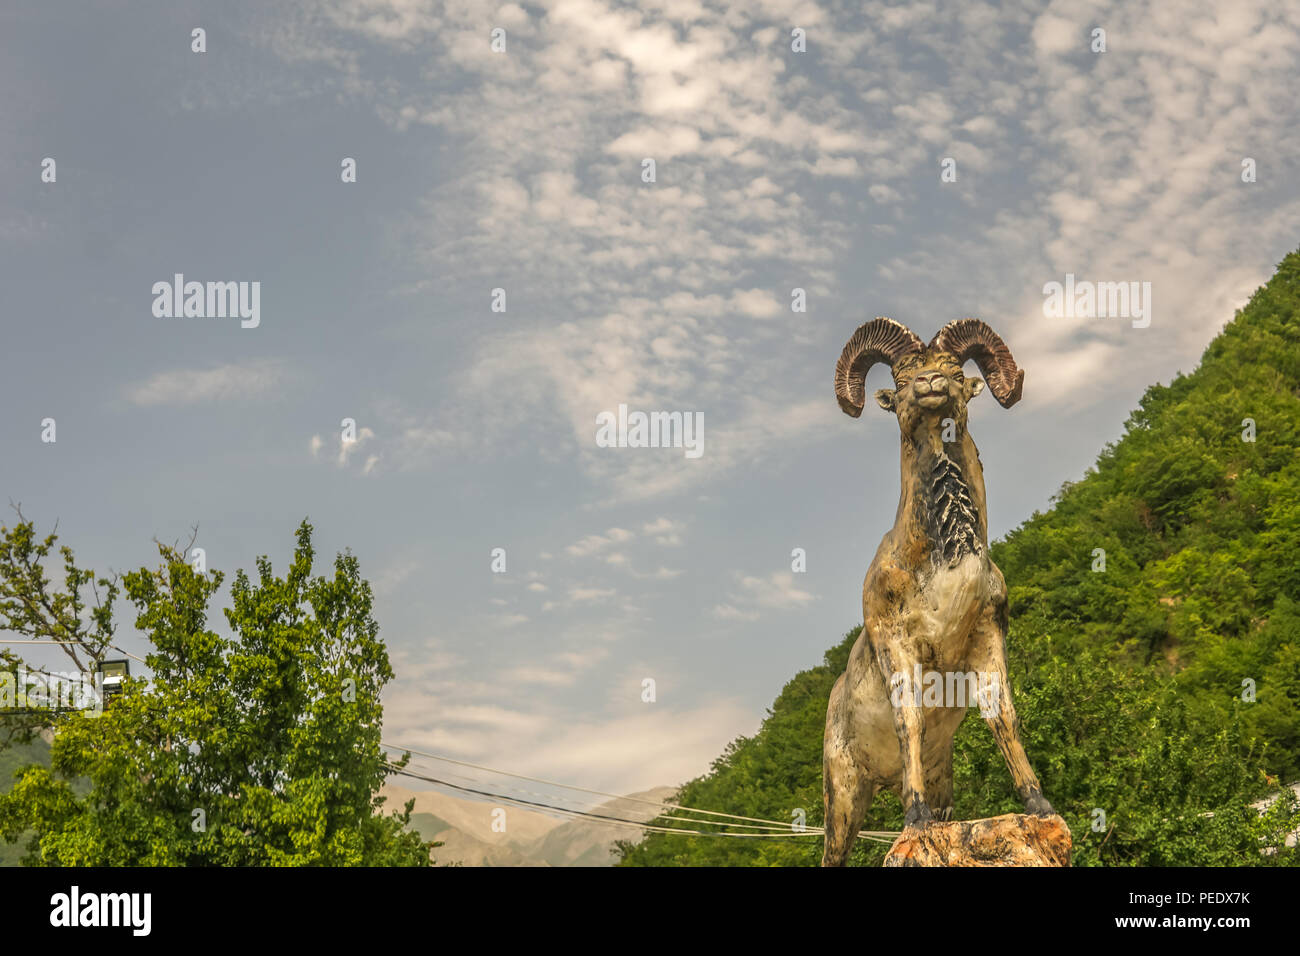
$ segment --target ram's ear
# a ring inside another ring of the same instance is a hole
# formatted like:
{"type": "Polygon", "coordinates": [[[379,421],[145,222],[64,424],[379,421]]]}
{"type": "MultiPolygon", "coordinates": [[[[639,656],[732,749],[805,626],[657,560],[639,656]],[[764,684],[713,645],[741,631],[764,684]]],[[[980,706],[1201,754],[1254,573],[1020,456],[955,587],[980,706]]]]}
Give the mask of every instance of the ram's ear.
{"type": "Polygon", "coordinates": [[[969,377],[965,379],[964,386],[966,390],[966,400],[968,401],[982,392],[985,388],[985,384],[984,380],[978,377],[969,377]]]}
{"type": "Polygon", "coordinates": [[[886,389],[882,389],[875,392],[874,397],[880,407],[888,412],[894,412],[896,409],[896,394],[894,390],[886,389]]]}

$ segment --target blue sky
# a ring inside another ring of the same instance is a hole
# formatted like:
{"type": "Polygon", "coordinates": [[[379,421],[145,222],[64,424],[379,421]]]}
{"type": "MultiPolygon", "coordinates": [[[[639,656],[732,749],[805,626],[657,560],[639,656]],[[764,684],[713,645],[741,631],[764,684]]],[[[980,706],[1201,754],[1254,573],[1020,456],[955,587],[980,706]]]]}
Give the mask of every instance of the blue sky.
{"type": "Polygon", "coordinates": [[[927,339],[950,319],[978,315],[1003,335],[1026,374],[1023,402],[1006,412],[985,395],[971,403],[971,429],[985,463],[991,533],[1006,533],[1088,466],[1150,384],[1194,367],[1205,345],[1298,241],[1300,15],[1294,6],[1258,3],[829,3],[564,0],[539,4],[328,0],[306,3],[12,3],[0,15],[0,272],[5,290],[0,493],[102,570],[154,562],[153,539],[184,540],[195,523],[210,565],[230,572],[267,553],[283,569],[298,521],[310,515],[322,557],[350,546],[379,593],[377,614],[399,675],[386,696],[388,737],[422,749],[587,786],[630,791],[696,776],[735,734],[752,733],[780,687],[860,621],[860,582],[898,501],[896,422],[872,407],[856,422],[837,410],[831,374],[843,343],[861,321],[889,314],[927,339]],[[1152,323],[1045,316],[1043,285],[1065,278],[1152,283],[1152,323]],[[152,285],[179,272],[194,281],[260,281],[262,320],[154,317],[152,285]],[[619,407],[702,413],[705,452],[596,446],[596,415],[619,407]],[[341,445],[342,419],[355,419],[360,440],[341,445]],[[806,549],[807,573],[791,572],[791,549],[806,549]],[[507,573],[490,571],[492,549],[506,549],[507,573]],[[806,289],[807,312],[791,312],[791,289],[806,289]],[[357,160],[357,182],[340,181],[343,158],[357,160]],[[57,420],[57,442],[41,442],[42,419],[57,420]],[[57,161],[57,182],[41,182],[43,158],[57,161]],[[206,29],[206,53],[191,52],[193,28],[206,29]],[[791,29],[806,31],[807,52],[791,51],[791,29]],[[940,182],[943,159],[955,159],[956,182],[940,182]],[[1242,182],[1242,159],[1255,159],[1257,182],[1242,182]],[[506,52],[490,50],[492,29],[505,29],[506,52]],[[642,159],[655,159],[656,182],[642,182],[642,159]],[[506,289],[506,312],[491,310],[494,288],[506,289]],[[656,680],[656,702],[641,701],[645,677],[656,680]],[[1092,52],[1094,28],[1106,30],[1106,52],[1092,52]]]}

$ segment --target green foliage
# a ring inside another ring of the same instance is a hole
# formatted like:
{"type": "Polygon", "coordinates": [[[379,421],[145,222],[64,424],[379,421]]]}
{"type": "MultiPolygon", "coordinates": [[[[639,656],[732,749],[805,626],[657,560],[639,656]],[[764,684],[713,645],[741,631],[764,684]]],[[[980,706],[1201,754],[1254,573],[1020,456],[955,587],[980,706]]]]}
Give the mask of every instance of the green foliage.
{"type": "MultiPolygon", "coordinates": [[[[1281,799],[1263,816],[1250,804],[1300,775],[1300,309],[1300,251],[1285,258],[1274,277],[1209,346],[1197,371],[1149,388],[1118,442],[1106,448],[1082,480],[1064,485],[1049,512],[1035,514],[991,549],[1009,584],[1011,624],[1008,652],[1024,743],[1048,796],[1075,834],[1075,865],[1296,865],[1297,850],[1263,854],[1300,825],[1295,802],[1281,799]],[[1093,571],[1097,548],[1105,550],[1105,572],[1093,571]],[[1255,441],[1243,440],[1247,418],[1255,422],[1255,441]],[[1255,682],[1255,701],[1243,695],[1246,680],[1255,682]]],[[[821,822],[821,744],[826,704],[857,630],[827,654],[825,665],[800,674],[784,688],[756,736],[734,741],[707,774],[685,785],[677,798],[684,805],[784,821],[801,806],[810,824],[821,822]]],[[[746,840],[653,834],[637,845],[621,844],[622,865],[810,865],[820,860],[820,839],[746,840]]],[[[972,713],[958,731],[955,749],[956,816],[974,818],[1020,811],[1007,770],[984,724],[972,713]]],[[[902,810],[891,795],[881,795],[864,828],[899,830],[902,810]]],[[[877,865],[884,849],[859,839],[851,863],[877,865]]]]}
{"type": "Polygon", "coordinates": [[[125,574],[123,590],[137,610],[136,628],[149,638],[151,680],[133,679],[101,716],[59,715],[48,767],[31,766],[20,772],[10,792],[0,797],[0,837],[10,842],[31,831],[25,862],[44,865],[429,865],[428,845],[406,827],[412,810],[386,815],[377,792],[388,771],[380,748],[381,688],[394,676],[371,611],[372,593],[351,553],[337,556],[332,576],[314,577],[310,526],[304,521],[297,533],[297,546],[286,576],[276,577],[267,558],[257,560],[257,580],[237,572],[225,616],[234,637],[224,638],[208,627],[208,603],[223,581],[220,572],[200,573],[186,562],[184,552],[161,544],[162,567],[125,574]],[[71,782],[88,779],[89,791],[79,793],[71,782]]]}
{"type": "MultiPolygon", "coordinates": [[[[20,640],[55,643],[72,664],[75,672],[89,673],[105,658],[114,635],[113,608],[121,589],[118,575],[102,576],[78,566],[71,548],[57,546],[57,534],[38,537],[33,523],[25,519],[19,507],[15,507],[19,522],[11,528],[0,524],[0,631],[18,635],[20,640]],[[45,567],[53,552],[62,559],[63,588],[54,588],[45,567]]],[[[0,752],[10,745],[30,743],[38,731],[48,723],[50,715],[44,712],[0,715],[0,752]]],[[[0,646],[0,671],[13,672],[24,660],[7,646],[0,646]]]]}
{"type": "MultiPolygon", "coordinates": [[[[24,766],[34,763],[48,763],[48,746],[43,739],[37,737],[29,742],[13,743],[6,747],[0,748],[0,794],[7,792],[17,772],[24,766]]],[[[23,857],[20,842],[0,843],[0,866],[17,866],[23,857]]],[[[30,837],[31,833],[25,833],[21,842],[30,837]]]]}
{"type": "Polygon", "coordinates": [[[0,526],[0,629],[20,634],[24,639],[58,641],[79,670],[84,666],[78,652],[90,661],[101,661],[113,635],[113,604],[119,592],[119,578],[98,576],[92,571],[78,567],[71,549],[65,546],[57,551],[63,561],[64,587],[55,589],[46,574],[45,563],[58,541],[54,532],[42,539],[36,535],[34,525],[24,519],[17,508],[19,521],[14,528],[0,526]],[[88,606],[84,593],[88,586],[93,594],[94,606],[88,606]]]}

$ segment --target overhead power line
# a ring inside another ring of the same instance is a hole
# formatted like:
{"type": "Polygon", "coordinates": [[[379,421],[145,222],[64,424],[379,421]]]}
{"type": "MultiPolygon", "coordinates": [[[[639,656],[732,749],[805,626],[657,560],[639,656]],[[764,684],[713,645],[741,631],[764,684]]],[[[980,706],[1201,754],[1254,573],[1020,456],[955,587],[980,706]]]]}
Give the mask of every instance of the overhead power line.
{"type": "MultiPolygon", "coordinates": [[[[42,640],[18,640],[0,639],[0,644],[13,645],[46,645],[79,647],[85,650],[89,650],[86,645],[78,641],[42,640]]],[[[114,644],[107,644],[103,646],[117,651],[139,662],[148,665],[146,660],[114,644]]]]}
{"type": "Polygon", "coordinates": [[[789,824],[762,818],[756,818],[734,814],[693,808],[671,803],[661,803],[643,798],[624,795],[572,785],[488,767],[414,749],[399,747],[389,742],[382,745],[401,752],[407,752],[438,761],[523,780],[613,799],[619,799],[654,807],[659,810],[679,810],[745,821],[753,823],[774,824],[782,829],[788,829],[789,824]]]}
{"type": "MultiPolygon", "coordinates": [[[[679,815],[676,810],[665,814],[663,804],[657,804],[652,801],[638,801],[659,808],[660,812],[656,816],[663,815],[674,821],[729,827],[742,830],[777,831],[787,835],[791,830],[791,824],[772,821],[770,825],[732,822],[728,820],[711,820],[679,815]]],[[[502,784],[497,788],[544,799],[553,795],[502,784]]],[[[479,783],[478,779],[454,773],[439,772],[441,776],[452,777],[472,783],[479,783]]],[[[821,827],[806,827],[805,832],[821,833],[821,827]]],[[[494,795],[502,799],[510,799],[498,791],[494,791],[494,795]]],[[[631,799],[626,797],[618,799],[631,799]]]]}
{"type": "MultiPolygon", "coordinates": [[[[786,832],[776,833],[741,833],[722,831],[706,831],[660,826],[619,817],[518,798],[460,785],[422,774],[415,773],[390,763],[389,768],[397,774],[449,787],[456,790],[494,798],[509,803],[539,809],[549,810],[573,816],[596,820],[611,825],[629,827],[648,832],[693,836],[753,839],[773,839],[821,836],[818,828],[808,828],[803,831],[795,831],[785,828],[786,832]]],[[[867,837],[882,842],[893,842],[881,836],[867,837]]]]}
{"type": "MultiPolygon", "coordinates": [[[[573,791],[651,806],[670,819],[674,819],[667,811],[679,811],[767,825],[761,828],[784,831],[770,834],[747,834],[751,836],[790,836],[821,835],[823,828],[810,826],[801,832],[792,832],[790,823],[668,803],[659,803],[652,800],[573,785],[484,766],[386,742],[381,745],[398,752],[413,754],[441,762],[573,791]]],[[[901,831],[859,830],[859,836],[883,842],[892,842],[901,831]]],[[[720,826],[742,827],[723,821],[708,821],[683,818],[684,822],[705,823],[713,822],[720,826]]],[[[687,831],[665,827],[670,832],[683,833],[687,831]]],[[[500,794],[490,794],[498,798],[511,799],[500,794]]],[[[582,813],[568,808],[558,808],[569,812],[582,813]]],[[[471,790],[451,784],[445,784],[458,789],[471,790]]],[[[761,829],[758,826],[745,829],[761,829]]],[[[729,834],[735,836],[746,834],[729,834]]]]}

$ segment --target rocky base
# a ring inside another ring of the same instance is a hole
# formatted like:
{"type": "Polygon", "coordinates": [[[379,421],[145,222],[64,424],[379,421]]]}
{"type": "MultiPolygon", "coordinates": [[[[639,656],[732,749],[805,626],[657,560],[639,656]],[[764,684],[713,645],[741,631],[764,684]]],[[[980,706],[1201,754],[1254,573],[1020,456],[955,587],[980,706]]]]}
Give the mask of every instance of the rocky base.
{"type": "Polygon", "coordinates": [[[1008,814],[996,817],[969,821],[935,822],[923,828],[907,827],[892,846],[884,861],[886,867],[917,866],[1029,866],[1036,867],[1069,866],[1072,848],[1072,837],[1066,823],[1060,816],[1042,817],[1018,814],[1008,814]]]}

